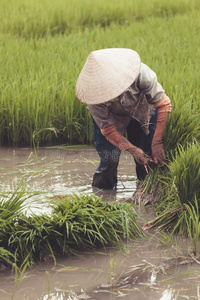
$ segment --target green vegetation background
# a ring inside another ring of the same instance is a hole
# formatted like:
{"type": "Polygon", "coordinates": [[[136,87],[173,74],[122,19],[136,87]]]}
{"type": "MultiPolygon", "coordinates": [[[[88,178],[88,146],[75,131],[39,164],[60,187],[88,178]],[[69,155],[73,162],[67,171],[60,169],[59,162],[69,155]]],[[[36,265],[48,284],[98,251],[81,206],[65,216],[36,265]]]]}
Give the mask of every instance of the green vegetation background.
{"type": "MultiPolygon", "coordinates": [[[[180,109],[185,103],[190,103],[189,107],[191,114],[199,112],[200,104],[199,98],[200,60],[200,0],[108,0],[28,0],[8,1],[0,0],[0,141],[0,145],[49,145],[63,143],[68,144],[77,144],[92,143],[93,135],[91,120],[89,113],[85,105],[81,104],[75,96],[75,84],[79,73],[90,51],[102,48],[117,47],[133,48],[140,54],[142,61],[150,66],[157,74],[159,81],[172,101],[174,109],[180,109]]],[[[184,119],[182,124],[178,124],[184,127],[184,119]]]]}

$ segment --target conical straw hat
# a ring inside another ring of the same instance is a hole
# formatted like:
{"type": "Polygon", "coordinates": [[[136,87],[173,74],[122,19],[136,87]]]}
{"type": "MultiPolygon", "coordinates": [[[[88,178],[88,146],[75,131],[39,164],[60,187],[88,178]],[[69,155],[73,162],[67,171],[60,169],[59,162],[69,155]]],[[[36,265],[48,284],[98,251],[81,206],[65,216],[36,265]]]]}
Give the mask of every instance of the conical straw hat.
{"type": "Polygon", "coordinates": [[[141,63],[138,53],[131,49],[121,48],[111,48],[107,49],[103,49],[91,52],[88,56],[82,70],[79,75],[76,85],[76,94],[78,99],[82,102],[88,104],[98,104],[106,102],[113,99],[117,97],[121,94],[134,82],[140,71],[141,63]]]}

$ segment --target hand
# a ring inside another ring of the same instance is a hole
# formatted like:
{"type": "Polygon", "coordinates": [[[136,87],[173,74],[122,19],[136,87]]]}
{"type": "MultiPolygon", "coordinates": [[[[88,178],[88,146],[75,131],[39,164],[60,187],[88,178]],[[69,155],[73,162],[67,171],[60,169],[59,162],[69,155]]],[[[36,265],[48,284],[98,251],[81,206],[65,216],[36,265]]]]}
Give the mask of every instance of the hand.
{"type": "Polygon", "coordinates": [[[152,145],[152,155],[154,163],[156,164],[160,163],[162,167],[164,164],[164,162],[166,158],[164,150],[164,147],[162,142],[154,142],[153,140],[152,145]]]}
{"type": "Polygon", "coordinates": [[[147,165],[150,163],[148,162],[153,162],[152,158],[143,152],[143,150],[139,148],[135,147],[134,148],[132,151],[129,151],[133,156],[136,161],[139,165],[147,165]]]}

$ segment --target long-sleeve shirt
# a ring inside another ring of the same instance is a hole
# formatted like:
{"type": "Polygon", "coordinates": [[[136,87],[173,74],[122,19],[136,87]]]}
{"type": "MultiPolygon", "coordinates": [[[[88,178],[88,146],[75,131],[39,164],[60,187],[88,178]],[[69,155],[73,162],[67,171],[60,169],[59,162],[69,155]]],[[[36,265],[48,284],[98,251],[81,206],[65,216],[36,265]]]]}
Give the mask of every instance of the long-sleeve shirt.
{"type": "Polygon", "coordinates": [[[164,89],[157,80],[156,74],[145,64],[141,63],[141,68],[140,72],[138,76],[134,82],[126,91],[116,98],[104,103],[95,105],[88,105],[91,114],[99,128],[103,129],[108,127],[114,124],[118,132],[124,134],[127,127],[131,119],[136,119],[140,124],[145,134],[149,133],[148,127],[150,119],[155,109],[154,106],[158,101],[164,97],[165,93],[164,89]]]}

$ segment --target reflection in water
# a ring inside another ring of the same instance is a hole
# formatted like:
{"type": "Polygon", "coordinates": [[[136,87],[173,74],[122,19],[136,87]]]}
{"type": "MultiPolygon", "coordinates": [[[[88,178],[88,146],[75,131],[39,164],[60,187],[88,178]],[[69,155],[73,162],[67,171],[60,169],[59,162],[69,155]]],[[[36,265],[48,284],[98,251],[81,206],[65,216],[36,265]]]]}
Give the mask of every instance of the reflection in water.
{"type": "Polygon", "coordinates": [[[91,298],[90,296],[85,294],[84,292],[77,296],[76,294],[72,292],[71,292],[67,297],[65,293],[56,292],[55,294],[51,293],[46,295],[42,298],[36,299],[39,300],[73,300],[86,299],[84,300],[88,299],[92,299],[91,298]]]}
{"type": "MultiPolygon", "coordinates": [[[[38,299],[39,300],[66,300],[66,298],[64,294],[65,293],[59,293],[51,294],[51,293],[46,295],[42,298],[38,299]]],[[[72,300],[77,300],[75,299],[79,300],[76,298],[71,298],[69,295],[68,299],[70,300],[74,299],[72,300]]]]}
{"type": "Polygon", "coordinates": [[[83,294],[78,296],[74,293],[72,293],[67,296],[66,295],[65,293],[56,292],[56,293],[52,294],[54,293],[47,294],[43,297],[36,300],[73,300],[86,299],[90,299],[91,297],[87,295],[85,295],[83,294]]]}
{"type": "Polygon", "coordinates": [[[157,275],[155,271],[153,271],[151,277],[150,281],[152,285],[156,284],[156,281],[157,275]]]}
{"type": "Polygon", "coordinates": [[[166,289],[163,293],[162,298],[161,296],[160,300],[176,300],[177,298],[175,294],[175,291],[173,289],[169,288],[170,289],[166,289]]]}
{"type": "MultiPolygon", "coordinates": [[[[118,185],[116,190],[99,191],[98,188],[94,191],[91,186],[93,174],[99,163],[99,157],[95,150],[91,148],[78,151],[55,149],[37,149],[37,155],[33,153],[31,149],[8,149],[0,148],[0,191],[14,191],[23,177],[25,188],[29,191],[36,191],[41,192],[47,196],[68,194],[75,193],[90,193],[94,192],[104,197],[105,198],[115,198],[117,199],[130,197],[134,192],[136,184],[135,169],[133,159],[130,164],[130,155],[125,153],[121,155],[118,171],[118,185]]],[[[44,199],[40,196],[41,201],[44,199]]]]}
{"type": "Polygon", "coordinates": [[[134,163],[130,165],[130,156],[124,152],[121,156],[118,171],[118,182],[117,189],[103,191],[98,189],[92,188],[91,184],[93,175],[99,163],[99,158],[97,152],[91,148],[77,151],[58,149],[37,149],[36,153],[32,152],[32,149],[8,148],[0,148],[0,193],[13,192],[19,185],[23,178],[23,185],[28,192],[37,192],[42,194],[31,197],[28,215],[32,212],[39,214],[44,212],[49,213],[51,212],[49,205],[53,196],[58,195],[64,195],[84,193],[94,193],[98,196],[101,196],[105,200],[115,201],[124,198],[130,198],[136,188],[136,180],[134,167],[134,163]]]}

